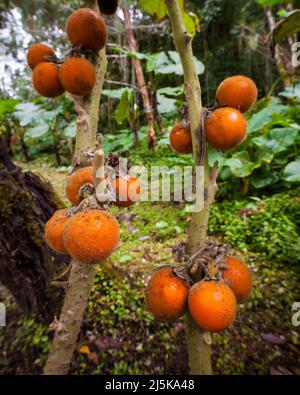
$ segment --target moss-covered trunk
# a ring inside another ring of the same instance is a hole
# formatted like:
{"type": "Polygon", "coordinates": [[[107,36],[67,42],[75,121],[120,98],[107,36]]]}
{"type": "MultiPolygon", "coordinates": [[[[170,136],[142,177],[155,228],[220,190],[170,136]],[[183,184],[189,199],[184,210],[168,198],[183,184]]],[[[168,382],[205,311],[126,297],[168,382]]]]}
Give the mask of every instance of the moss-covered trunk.
{"type": "Polygon", "coordinates": [[[64,263],[69,263],[69,257],[60,256],[52,253],[44,241],[44,226],[53,213],[61,204],[50,184],[31,172],[23,172],[10,158],[4,137],[0,143],[0,282],[8,288],[17,303],[25,315],[34,315],[44,323],[49,323],[59,307],[62,294],[61,290],[50,286],[55,271],[62,270],[64,263]]]}

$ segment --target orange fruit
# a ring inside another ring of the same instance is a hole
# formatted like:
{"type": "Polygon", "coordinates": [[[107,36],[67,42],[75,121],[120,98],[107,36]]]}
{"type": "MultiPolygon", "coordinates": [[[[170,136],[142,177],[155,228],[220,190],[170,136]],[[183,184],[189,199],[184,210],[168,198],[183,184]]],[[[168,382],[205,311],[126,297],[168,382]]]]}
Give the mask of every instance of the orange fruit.
{"type": "Polygon", "coordinates": [[[82,8],[73,12],[67,20],[66,26],[66,30],[68,38],[72,44],[77,46],[81,44],[84,48],[88,48],[96,52],[103,48],[105,46],[108,36],[108,35],[105,23],[102,17],[95,11],[89,8],[82,8]]]}
{"type": "Polygon", "coordinates": [[[34,69],[36,65],[43,62],[47,62],[47,61],[44,56],[51,56],[49,55],[55,56],[53,49],[48,46],[44,44],[36,44],[32,46],[28,49],[27,56],[27,60],[28,64],[31,69],[34,69]]]}
{"type": "Polygon", "coordinates": [[[140,194],[140,185],[138,179],[135,177],[130,177],[126,179],[119,177],[115,177],[117,178],[109,182],[115,191],[116,198],[115,205],[119,207],[128,207],[135,203],[138,199],[140,194]]]}
{"type": "Polygon", "coordinates": [[[226,261],[228,268],[223,271],[223,279],[229,286],[233,291],[236,297],[238,302],[243,302],[248,297],[251,292],[252,288],[252,283],[251,274],[249,270],[244,262],[236,258],[232,257],[227,257],[226,261]]]}
{"type": "Polygon", "coordinates": [[[64,87],[69,93],[80,96],[84,96],[90,93],[94,87],[96,82],[96,75],[94,67],[90,62],[82,58],[76,57],[67,60],[63,63],[60,69],[59,76],[61,82],[64,87]]]}
{"type": "Polygon", "coordinates": [[[190,127],[185,125],[181,123],[177,123],[172,129],[170,135],[170,144],[173,149],[178,153],[183,154],[189,154],[193,152],[192,138],[191,133],[190,127]]]}
{"type": "Polygon", "coordinates": [[[116,248],[119,241],[119,225],[115,218],[108,212],[101,210],[95,209],[91,210],[80,212],[71,217],[64,228],[63,235],[63,239],[65,247],[69,254],[75,259],[83,263],[92,264],[98,263],[107,258],[114,250],[116,248]]]}
{"type": "Polygon", "coordinates": [[[77,205],[80,203],[80,199],[78,195],[79,193],[80,188],[85,184],[93,184],[93,168],[94,167],[90,166],[88,167],[80,168],[76,170],[71,174],[67,176],[66,189],[66,193],[67,197],[69,200],[73,205],[77,205]]]}
{"type": "Polygon", "coordinates": [[[205,122],[206,138],[209,145],[216,149],[221,150],[225,150],[233,148],[237,146],[242,143],[245,139],[247,134],[247,124],[245,119],[241,113],[237,110],[233,108],[227,107],[223,107],[225,108],[220,108],[214,111],[206,118],[205,122]]]}
{"type": "Polygon", "coordinates": [[[57,210],[53,215],[46,224],[45,229],[45,238],[49,246],[54,250],[65,255],[67,252],[64,246],[63,239],[63,235],[62,237],[64,227],[67,222],[69,218],[66,214],[66,210],[57,210]]]}
{"type": "Polygon", "coordinates": [[[177,276],[171,267],[164,267],[155,271],[152,275],[146,287],[146,298],[148,307],[151,313],[160,319],[171,321],[175,320],[184,314],[186,308],[189,288],[185,281],[177,276]]]}
{"type": "Polygon", "coordinates": [[[32,78],[33,84],[38,93],[45,97],[52,98],[59,96],[64,92],[64,88],[61,83],[59,77],[59,68],[55,64],[47,62],[41,62],[43,63],[38,63],[35,67],[33,71],[32,78]]]}
{"type": "Polygon", "coordinates": [[[227,78],[220,84],[217,90],[216,97],[219,106],[226,106],[235,108],[242,112],[245,112],[253,106],[257,99],[257,88],[253,80],[245,76],[240,75],[227,78]]]}
{"type": "Polygon", "coordinates": [[[190,291],[188,299],[188,304],[190,313],[196,323],[203,329],[210,332],[217,332],[222,331],[229,327],[234,320],[237,308],[236,298],[233,292],[225,283],[214,281],[203,280],[193,285],[190,291]]]}

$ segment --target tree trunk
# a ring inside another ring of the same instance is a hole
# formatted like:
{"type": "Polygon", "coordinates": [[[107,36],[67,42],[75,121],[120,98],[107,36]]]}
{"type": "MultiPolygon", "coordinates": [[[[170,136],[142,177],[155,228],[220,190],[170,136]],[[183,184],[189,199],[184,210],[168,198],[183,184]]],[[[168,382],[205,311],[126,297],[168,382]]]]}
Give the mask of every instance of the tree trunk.
{"type": "MultiPolygon", "coordinates": [[[[285,87],[289,87],[292,86],[293,82],[292,77],[289,71],[288,65],[286,63],[284,54],[284,50],[280,44],[277,44],[275,48],[275,58],[278,71],[281,78],[285,87]]],[[[276,24],[276,22],[274,16],[273,16],[271,8],[267,7],[266,6],[265,10],[270,30],[272,32],[276,24]]]]}
{"type": "MultiPolygon", "coordinates": [[[[217,166],[210,172],[207,158],[204,133],[201,123],[202,102],[201,99],[201,89],[199,80],[196,71],[192,48],[192,38],[186,31],[183,20],[181,11],[177,0],[165,0],[173,32],[173,37],[176,48],[181,60],[184,72],[185,88],[185,93],[188,106],[190,124],[192,135],[194,160],[195,166],[204,166],[204,205],[201,211],[192,213],[191,224],[188,233],[187,252],[191,255],[201,248],[206,240],[208,223],[210,212],[210,206],[213,200],[216,189],[217,166]]],[[[210,334],[202,332],[195,324],[188,312],[186,320],[186,335],[189,359],[189,363],[191,374],[212,374],[211,363],[210,334]]]]}
{"type": "MultiPolygon", "coordinates": [[[[44,370],[44,374],[51,375],[64,375],[68,373],[71,361],[75,348],[83,317],[94,282],[95,273],[95,269],[94,265],[83,264],[77,261],[73,261],[65,298],[59,321],[52,323],[55,330],[54,338],[52,343],[44,370]]],[[[104,47],[99,53],[94,62],[97,75],[97,82],[91,94],[81,99],[78,103],[75,98],[75,106],[79,115],[77,119],[77,126],[76,143],[74,157],[76,162],[80,161],[84,162],[86,157],[85,153],[94,148],[96,143],[99,108],[99,105],[104,78],[107,66],[107,61],[104,47]]],[[[86,1],[87,5],[99,11],[96,1],[86,1]]]]}
{"type": "MultiPolygon", "coordinates": [[[[136,59],[132,59],[132,62],[135,73],[136,74],[137,82],[139,88],[143,103],[144,109],[149,126],[148,131],[148,147],[154,150],[156,145],[156,135],[154,119],[153,109],[151,105],[150,97],[147,86],[142,66],[140,61],[136,59]]],[[[130,51],[138,52],[138,48],[137,44],[131,25],[130,15],[125,1],[123,1],[122,9],[123,11],[125,27],[127,36],[128,44],[130,51]]]]}
{"type": "Polygon", "coordinates": [[[61,290],[50,287],[50,282],[56,272],[63,269],[63,263],[68,263],[69,259],[67,256],[53,255],[44,240],[44,226],[55,210],[62,204],[56,196],[50,184],[46,183],[36,175],[30,172],[23,173],[20,168],[15,165],[8,154],[5,140],[3,137],[0,144],[0,281],[9,289],[15,300],[26,316],[33,314],[42,322],[49,323],[59,307],[62,294],[61,290]]]}

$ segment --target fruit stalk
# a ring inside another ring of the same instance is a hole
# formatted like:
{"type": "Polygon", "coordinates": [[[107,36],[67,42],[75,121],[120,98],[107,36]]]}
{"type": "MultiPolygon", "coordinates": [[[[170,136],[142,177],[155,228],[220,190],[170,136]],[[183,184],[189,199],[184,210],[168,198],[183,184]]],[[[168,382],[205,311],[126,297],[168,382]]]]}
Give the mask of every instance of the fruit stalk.
{"type": "MultiPolygon", "coordinates": [[[[173,38],[175,46],[180,57],[184,72],[185,92],[188,107],[193,146],[193,153],[195,166],[204,166],[204,204],[201,211],[192,213],[191,223],[188,232],[187,252],[191,255],[198,251],[204,244],[206,240],[210,208],[217,190],[216,182],[217,172],[217,166],[215,166],[212,172],[210,171],[206,152],[204,132],[202,125],[202,111],[201,88],[195,65],[192,48],[192,38],[186,31],[183,20],[181,11],[177,0],[165,0],[173,32],[173,38]]],[[[189,360],[189,365],[191,374],[212,374],[211,363],[210,335],[200,330],[187,313],[186,322],[186,335],[189,360]]]]}
{"type": "MultiPolygon", "coordinates": [[[[68,373],[72,356],[74,352],[84,313],[94,283],[95,271],[94,265],[84,264],[77,261],[73,261],[64,302],[61,314],[59,321],[55,320],[52,326],[55,331],[54,338],[52,343],[44,370],[44,374],[49,375],[63,375],[68,373]]],[[[96,84],[91,94],[81,99],[75,99],[75,106],[78,111],[76,141],[74,159],[77,163],[85,161],[85,153],[94,148],[96,143],[99,105],[107,64],[105,49],[102,49],[95,58],[94,65],[96,70],[97,78],[96,84]]],[[[86,1],[86,6],[99,10],[96,1],[86,1]]],[[[99,182],[104,181],[98,179],[99,182]]]]}

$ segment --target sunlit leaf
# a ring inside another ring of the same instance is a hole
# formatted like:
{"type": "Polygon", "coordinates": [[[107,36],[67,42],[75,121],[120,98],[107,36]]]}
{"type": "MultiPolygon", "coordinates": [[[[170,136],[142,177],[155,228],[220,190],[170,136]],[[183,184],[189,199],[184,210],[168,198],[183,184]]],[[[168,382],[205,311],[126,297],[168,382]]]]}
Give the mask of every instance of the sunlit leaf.
{"type": "Polygon", "coordinates": [[[41,137],[46,134],[49,130],[49,125],[42,123],[32,128],[27,129],[25,134],[27,138],[28,137],[33,138],[37,138],[41,137]]]}
{"type": "Polygon", "coordinates": [[[285,167],[283,175],[283,179],[286,181],[291,182],[300,182],[300,159],[296,159],[298,160],[291,162],[285,167]]]}
{"type": "Polygon", "coordinates": [[[263,135],[259,137],[253,139],[254,144],[262,148],[267,148],[273,153],[279,153],[286,150],[289,147],[294,144],[296,139],[299,134],[299,130],[292,128],[275,128],[270,130],[263,135]]]}
{"type": "Polygon", "coordinates": [[[115,111],[115,115],[116,121],[120,124],[121,124],[126,120],[128,119],[130,115],[131,107],[132,96],[127,88],[123,93],[121,97],[120,101],[115,111]]]}
{"type": "Polygon", "coordinates": [[[67,127],[63,129],[63,132],[65,137],[74,138],[76,135],[76,122],[74,121],[70,123],[67,127]]]}

